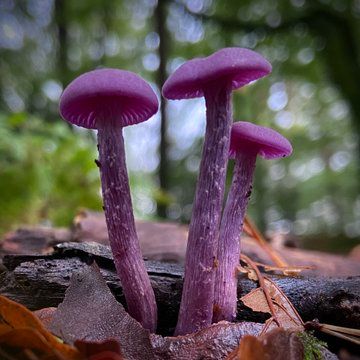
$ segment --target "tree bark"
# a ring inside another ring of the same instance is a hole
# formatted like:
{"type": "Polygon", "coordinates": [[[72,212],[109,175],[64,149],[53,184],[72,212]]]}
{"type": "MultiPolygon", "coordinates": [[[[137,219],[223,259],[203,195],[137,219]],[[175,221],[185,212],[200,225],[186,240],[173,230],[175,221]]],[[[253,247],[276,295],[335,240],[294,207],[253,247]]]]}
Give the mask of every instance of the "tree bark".
{"type": "MultiPolygon", "coordinates": [[[[0,293],[23,304],[32,310],[58,305],[62,300],[72,274],[95,259],[111,290],[122,304],[126,302],[122,292],[121,285],[117,277],[109,248],[98,244],[65,243],[57,246],[55,252],[50,255],[8,255],[4,257],[2,273],[0,275],[0,293]]],[[[293,278],[273,275],[269,277],[282,289],[297,310],[304,321],[311,320],[317,318],[320,322],[355,328],[360,328],[360,276],[332,278],[309,278],[299,277],[293,278]]],[[[146,266],[155,292],[159,313],[159,333],[168,335],[172,333],[176,324],[181,295],[183,270],[180,265],[146,260],[146,266]]],[[[252,312],[238,300],[238,308],[237,321],[243,320],[260,322],[267,318],[266,314],[252,312]]],[[[256,283],[243,276],[239,278],[238,289],[238,298],[258,287],[256,283]]]]}

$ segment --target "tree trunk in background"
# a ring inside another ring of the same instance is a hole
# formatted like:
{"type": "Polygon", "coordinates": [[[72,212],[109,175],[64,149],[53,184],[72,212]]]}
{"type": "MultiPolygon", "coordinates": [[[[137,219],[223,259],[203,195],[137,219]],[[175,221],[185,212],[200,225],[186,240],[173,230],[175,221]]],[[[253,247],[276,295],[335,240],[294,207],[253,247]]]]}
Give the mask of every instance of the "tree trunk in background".
{"type": "MultiPolygon", "coordinates": [[[[169,182],[168,179],[168,144],[166,132],[167,127],[166,106],[165,99],[162,98],[160,108],[161,122],[159,156],[160,157],[158,174],[159,178],[160,195],[157,201],[157,215],[162,218],[166,218],[167,204],[162,200],[163,198],[162,194],[167,194],[169,182]]],[[[165,0],[159,0],[155,12],[155,25],[160,41],[158,52],[160,62],[159,63],[159,68],[157,72],[156,81],[160,91],[166,79],[167,44],[167,36],[165,26],[166,17],[165,12],[165,0]]]]}
{"type": "Polygon", "coordinates": [[[344,97],[349,103],[351,114],[353,130],[358,135],[357,144],[357,153],[359,170],[360,172],[360,103],[359,99],[360,93],[359,89],[360,79],[360,72],[359,51],[357,41],[354,36],[354,31],[352,28],[351,18],[341,13],[339,14],[324,10],[321,10],[310,17],[307,23],[314,33],[325,40],[324,53],[324,61],[328,68],[329,74],[333,82],[338,88],[344,97]]]}
{"type": "Polygon", "coordinates": [[[66,18],[66,0],[55,0],[55,9],[54,18],[57,28],[58,34],[58,47],[57,68],[55,69],[58,79],[65,88],[69,80],[69,70],[67,64],[67,54],[68,40],[66,18]]]}

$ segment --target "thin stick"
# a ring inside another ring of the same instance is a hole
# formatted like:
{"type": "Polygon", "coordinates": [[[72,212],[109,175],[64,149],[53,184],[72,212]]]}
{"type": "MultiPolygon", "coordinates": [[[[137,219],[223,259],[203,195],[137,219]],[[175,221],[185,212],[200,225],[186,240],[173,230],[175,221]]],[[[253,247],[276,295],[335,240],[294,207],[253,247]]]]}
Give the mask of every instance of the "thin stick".
{"type": "Polygon", "coordinates": [[[253,222],[250,219],[246,214],[244,221],[244,228],[245,232],[255,239],[258,243],[264,250],[269,256],[276,265],[281,268],[285,267],[289,267],[289,264],[272,248],[264,238],[253,222]]]}
{"type": "Polygon", "coordinates": [[[266,287],[264,279],[256,264],[247,256],[245,255],[241,255],[241,259],[247,263],[255,272],[257,276],[259,283],[260,286],[263,291],[265,296],[271,313],[274,320],[280,328],[280,324],[277,318],[271,297],[266,287]]]}
{"type": "Polygon", "coordinates": [[[326,324],[322,324],[316,321],[309,321],[305,323],[305,328],[308,330],[315,330],[320,331],[339,338],[349,341],[358,345],[360,345],[360,330],[356,329],[349,328],[326,324]]]}
{"type": "Polygon", "coordinates": [[[330,330],[339,332],[351,335],[358,337],[360,337],[360,329],[355,329],[344,327],[337,326],[328,324],[319,324],[323,327],[321,328],[326,328],[330,330]]]}
{"type": "Polygon", "coordinates": [[[321,331],[321,332],[329,334],[342,339],[349,341],[358,345],[360,345],[360,339],[350,335],[346,335],[339,332],[330,330],[326,328],[322,328],[321,331]]]}

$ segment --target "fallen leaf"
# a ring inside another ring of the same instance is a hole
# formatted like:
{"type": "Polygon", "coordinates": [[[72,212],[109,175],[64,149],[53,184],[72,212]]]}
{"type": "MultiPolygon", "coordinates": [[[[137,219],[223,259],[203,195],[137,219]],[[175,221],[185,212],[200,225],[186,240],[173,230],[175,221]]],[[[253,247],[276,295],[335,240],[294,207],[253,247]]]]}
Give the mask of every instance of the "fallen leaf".
{"type": "Polygon", "coordinates": [[[124,357],[128,360],[132,359],[136,360],[140,359],[145,360],[154,358],[150,342],[149,332],[142,327],[137,321],[127,314],[122,305],[118,302],[112,294],[101,274],[98,265],[94,264],[81,270],[80,272],[74,274],[71,279],[70,285],[66,292],[64,300],[58,307],[53,317],[50,328],[53,332],[64,340],[69,343],[73,343],[77,340],[90,341],[104,341],[110,339],[116,339],[119,343],[124,357]]]}
{"type": "MultiPolygon", "coordinates": [[[[111,293],[96,264],[84,269],[72,277],[70,286],[66,292],[64,300],[55,313],[50,327],[53,332],[68,342],[83,346],[91,346],[88,342],[98,342],[113,339],[118,342],[123,357],[128,360],[159,360],[184,359],[189,360],[204,359],[215,360],[224,359],[231,351],[237,347],[240,339],[246,334],[259,335],[264,325],[255,323],[233,323],[221,322],[213,325],[197,333],[176,337],[164,337],[154,334],[150,335],[139,323],[127,314],[121,304],[117,302],[111,293]]],[[[106,355],[105,359],[114,359],[115,354],[114,349],[106,349],[105,351],[91,355],[99,359],[106,355]]]]}
{"type": "Polygon", "coordinates": [[[304,347],[296,332],[282,329],[281,327],[270,332],[259,337],[255,337],[250,335],[244,336],[240,343],[239,347],[228,356],[225,360],[284,360],[282,359],[290,360],[303,360],[304,356],[304,347]]]}
{"type": "MultiPolygon", "coordinates": [[[[291,329],[296,328],[303,329],[303,322],[296,310],[290,301],[278,286],[268,278],[264,277],[264,282],[272,301],[276,316],[280,326],[286,329],[291,329]]],[[[240,299],[245,305],[255,311],[267,313],[271,314],[271,312],[266,298],[262,289],[261,288],[257,288],[244,296],[240,299]]],[[[278,327],[273,318],[267,320],[262,333],[267,332],[275,327],[278,327]]]]}
{"type": "Polygon", "coordinates": [[[230,354],[225,360],[251,360],[249,359],[256,360],[264,360],[264,350],[261,341],[256,337],[250,335],[246,335],[240,343],[239,347],[230,354]]]}
{"type": "Polygon", "coordinates": [[[80,340],[75,341],[75,345],[77,349],[79,349],[80,353],[89,360],[125,360],[122,355],[120,345],[118,341],[113,339],[109,339],[101,342],[89,342],[80,340]]]}
{"type": "Polygon", "coordinates": [[[117,354],[113,352],[107,351],[105,351],[91,356],[87,359],[89,360],[124,360],[124,358],[117,354]]]}
{"type": "Polygon", "coordinates": [[[56,307],[47,307],[49,308],[45,308],[34,311],[33,312],[47,329],[49,325],[56,310],[56,307]]]}
{"type": "Polygon", "coordinates": [[[58,356],[57,359],[76,360],[81,358],[80,353],[74,348],[68,345],[62,343],[46,329],[39,319],[30,311],[23,306],[3,296],[0,296],[0,342],[4,345],[17,347],[25,349],[37,349],[49,354],[58,356]]]}
{"type": "MultiPolygon", "coordinates": [[[[264,276],[261,273],[258,267],[249,257],[245,255],[241,255],[241,259],[247,263],[248,267],[254,271],[256,276],[256,280],[254,281],[258,281],[261,290],[265,298],[271,315],[273,320],[276,324],[276,325],[280,326],[280,324],[277,318],[277,317],[274,306],[273,301],[270,295],[269,290],[266,285],[264,276]]],[[[250,276],[250,274],[247,275],[250,276]]]]}
{"type": "MultiPolygon", "coordinates": [[[[3,346],[1,347],[0,348],[0,358],[3,360],[44,360],[44,358],[41,358],[37,356],[34,352],[34,351],[27,349],[17,349],[9,347],[3,346]]],[[[47,357],[46,360],[56,360],[50,357],[47,357]]]]}
{"type": "Polygon", "coordinates": [[[247,266],[243,266],[245,267],[239,265],[237,268],[238,271],[247,275],[248,279],[255,281],[258,281],[258,277],[254,269],[251,268],[247,266]]]}
{"type": "Polygon", "coordinates": [[[202,359],[211,360],[217,360],[224,359],[232,350],[238,346],[240,340],[247,334],[257,335],[262,331],[263,324],[247,322],[237,323],[230,323],[225,321],[221,321],[206,328],[196,333],[183,336],[173,337],[162,337],[158,335],[151,336],[155,354],[157,359],[162,359],[167,360],[171,359],[198,360],[202,359]]]}
{"type": "Polygon", "coordinates": [[[68,358],[55,349],[47,341],[37,330],[24,328],[25,329],[15,329],[8,332],[0,337],[0,347],[2,346],[11,347],[19,349],[26,349],[37,350],[41,355],[41,357],[46,356],[46,358],[50,358],[55,360],[67,360],[68,358]]]}

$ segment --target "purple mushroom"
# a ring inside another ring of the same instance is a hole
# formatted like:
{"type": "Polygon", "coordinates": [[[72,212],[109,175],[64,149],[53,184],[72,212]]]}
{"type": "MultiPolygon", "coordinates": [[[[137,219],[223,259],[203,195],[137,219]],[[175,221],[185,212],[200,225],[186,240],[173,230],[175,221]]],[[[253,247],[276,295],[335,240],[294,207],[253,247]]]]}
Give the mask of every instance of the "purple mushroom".
{"type": "Polygon", "coordinates": [[[220,229],[217,258],[218,264],[216,275],[214,295],[214,311],[213,322],[217,322],[221,320],[233,321],[236,316],[237,294],[237,267],[239,263],[240,249],[240,237],[242,230],[243,222],[249,198],[251,194],[253,178],[257,154],[266,159],[272,159],[289,156],[292,152],[292,147],[288,140],[274,130],[247,122],[238,122],[232,125],[230,151],[230,157],[235,159],[235,164],[232,182],[223,214],[220,229]]]}
{"type": "Polygon", "coordinates": [[[268,74],[271,70],[271,65],[260,55],[248,49],[236,48],[225,48],[208,57],[190,60],[181,66],[168,78],[163,87],[163,94],[166,99],[186,99],[204,96],[207,110],[206,115],[207,124],[202,157],[188,238],[188,245],[186,255],[185,275],[179,317],[175,333],[179,335],[194,332],[211,324],[213,311],[213,300],[216,252],[228,157],[232,119],[231,93],[232,91],[268,74]]]}
{"type": "Polygon", "coordinates": [[[104,208],[108,231],[109,239],[117,272],[121,282],[129,313],[145,327],[151,331],[156,331],[157,311],[155,298],[142,256],[135,227],[128,177],[125,160],[124,140],[122,134],[123,127],[145,121],[157,112],[158,104],[157,97],[149,85],[139,76],[131,72],[115,69],[100,69],[83,74],[71,82],[64,91],[60,100],[60,113],[63,118],[72,124],[91,129],[97,129],[99,158],[96,162],[100,169],[104,208]]]}

